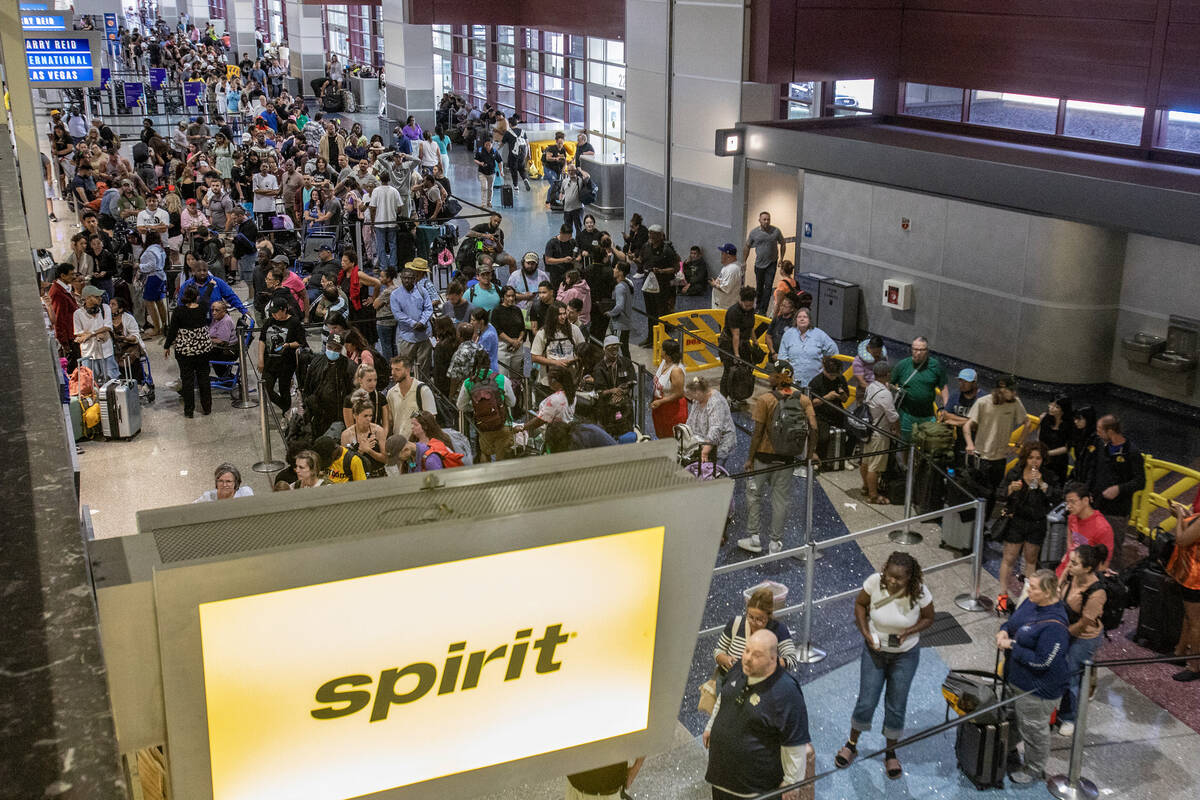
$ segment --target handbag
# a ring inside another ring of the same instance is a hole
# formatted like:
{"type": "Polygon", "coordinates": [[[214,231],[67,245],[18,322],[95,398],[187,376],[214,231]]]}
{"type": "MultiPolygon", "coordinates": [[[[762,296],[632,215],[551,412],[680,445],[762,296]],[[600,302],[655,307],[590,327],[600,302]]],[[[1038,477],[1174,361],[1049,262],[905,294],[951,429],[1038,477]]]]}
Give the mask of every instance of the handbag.
{"type": "Polygon", "coordinates": [[[700,686],[697,710],[702,712],[708,715],[712,714],[715,707],[717,696],[717,689],[715,671],[714,676],[700,686]]]}
{"type": "Polygon", "coordinates": [[[992,541],[1003,541],[1012,522],[1013,518],[1013,514],[1006,508],[1001,513],[999,517],[989,523],[986,538],[992,541]]]}
{"type": "Polygon", "coordinates": [[[654,271],[650,269],[642,285],[642,289],[643,293],[658,293],[661,291],[658,279],[654,271]]]}

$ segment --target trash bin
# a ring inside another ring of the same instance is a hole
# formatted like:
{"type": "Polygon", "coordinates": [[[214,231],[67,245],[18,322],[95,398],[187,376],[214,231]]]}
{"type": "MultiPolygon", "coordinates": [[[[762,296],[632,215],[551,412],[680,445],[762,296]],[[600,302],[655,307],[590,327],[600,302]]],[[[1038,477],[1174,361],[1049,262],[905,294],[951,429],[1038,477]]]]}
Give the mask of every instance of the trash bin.
{"type": "Polygon", "coordinates": [[[822,281],[829,279],[829,276],[811,272],[796,274],[797,291],[806,291],[812,296],[812,306],[810,310],[810,318],[813,326],[818,326],[820,285],[822,281]]]}
{"type": "Polygon", "coordinates": [[[856,284],[832,278],[821,280],[818,301],[819,307],[820,326],[830,337],[841,340],[857,338],[860,287],[856,284]]]}

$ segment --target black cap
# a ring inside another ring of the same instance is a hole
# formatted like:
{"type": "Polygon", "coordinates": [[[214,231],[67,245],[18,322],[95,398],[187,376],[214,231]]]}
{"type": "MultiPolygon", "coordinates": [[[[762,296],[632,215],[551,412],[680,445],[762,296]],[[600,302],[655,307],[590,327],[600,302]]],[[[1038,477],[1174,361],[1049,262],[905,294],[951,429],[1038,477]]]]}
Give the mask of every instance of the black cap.
{"type": "Polygon", "coordinates": [[[790,378],[794,373],[793,367],[789,361],[782,359],[778,359],[769,364],[769,374],[783,374],[790,378]]]}

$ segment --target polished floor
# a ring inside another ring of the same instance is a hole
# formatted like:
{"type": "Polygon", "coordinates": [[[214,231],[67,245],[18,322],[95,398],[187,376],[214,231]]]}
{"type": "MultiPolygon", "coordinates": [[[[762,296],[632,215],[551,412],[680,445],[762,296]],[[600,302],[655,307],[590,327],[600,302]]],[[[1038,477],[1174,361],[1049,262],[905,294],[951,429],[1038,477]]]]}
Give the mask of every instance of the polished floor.
{"type": "MultiPolygon", "coordinates": [[[[233,409],[228,395],[218,393],[212,416],[183,419],[180,398],[167,387],[179,374],[173,362],[164,358],[160,338],[152,343],[149,354],[158,388],[158,402],[143,409],[143,430],[132,442],[82,442],[82,502],[87,505],[97,537],[135,534],[137,510],[188,503],[212,486],[212,468],[225,460],[240,466],[246,482],[257,494],[271,490],[268,475],[253,472],[252,465],[263,458],[258,409],[233,409]]],[[[1187,684],[1171,696],[1151,698],[1134,688],[1131,677],[1102,673],[1083,770],[1111,796],[1134,798],[1185,797],[1200,793],[1200,733],[1172,716],[1169,708],[1200,706],[1200,684],[1187,684]]],[[[857,691],[860,638],[854,630],[849,599],[821,604],[813,613],[811,642],[829,653],[824,661],[801,669],[820,772],[831,770],[833,754],[846,736],[848,711],[857,691]]],[[[969,589],[970,569],[962,564],[932,573],[928,579],[938,609],[951,612],[973,639],[970,644],[926,648],[909,704],[909,724],[913,731],[941,723],[946,709],[938,688],[949,667],[991,668],[997,619],[990,614],[962,612],[953,605],[954,596],[969,589]]],[[[975,791],[954,766],[951,733],[922,741],[901,753],[907,771],[903,781],[887,781],[879,762],[862,762],[820,781],[819,797],[967,797],[975,791]]],[[[676,742],[668,753],[652,754],[631,794],[645,798],[699,798],[709,796],[702,779],[706,757],[697,737],[705,720],[695,709],[698,685],[708,678],[715,635],[700,636],[680,711],[676,742]]],[[[902,508],[866,505],[857,493],[856,471],[822,473],[813,489],[813,536],[818,542],[902,517],[902,508]]],[[[853,590],[897,548],[883,533],[830,549],[815,563],[814,599],[853,590]]],[[[805,590],[803,562],[791,559],[712,578],[702,627],[719,626],[740,609],[743,590],[767,578],[789,586],[789,604],[799,602],[805,590]]],[[[534,192],[518,192],[514,209],[502,209],[509,252],[541,251],[562,220],[544,208],[545,182],[534,182],[534,192]]],[[[1194,429],[1180,437],[1165,435],[1155,416],[1129,404],[1131,414],[1143,413],[1135,435],[1155,444],[1156,452],[1182,458],[1193,452],[1194,429]]],[[[803,543],[806,495],[804,480],[795,478],[784,533],[785,547],[803,543]]],[[[927,568],[954,557],[941,547],[938,526],[922,525],[923,544],[905,547],[927,568]]],[[[465,152],[452,152],[452,179],[464,197],[475,200],[474,170],[465,152]]],[[[561,778],[498,794],[497,799],[561,797],[561,778]]],[[[745,491],[739,486],[732,511],[731,542],[745,533],[745,491]]],[[[1068,739],[1055,736],[1050,771],[1065,771],[1068,739]]],[[[749,558],[732,543],[722,548],[717,564],[733,564],[749,558]]],[[[993,797],[1042,797],[1043,787],[1015,788],[1010,786],[993,797]]],[[[54,227],[59,256],[74,229],[62,222],[54,227]]],[[[745,452],[749,420],[741,413],[739,455],[745,452]]],[[[803,627],[801,615],[783,618],[798,637],[803,627]]],[[[985,573],[983,594],[995,595],[994,576],[985,573]]],[[[865,734],[867,747],[881,743],[877,735],[865,734]]],[[[271,433],[277,458],[283,442],[271,433]]],[[[1045,407],[1043,400],[1029,403],[1031,412],[1045,407]]],[[[607,222],[608,230],[618,231],[624,222],[607,222]]],[[[646,364],[646,352],[635,353],[646,364]]]]}

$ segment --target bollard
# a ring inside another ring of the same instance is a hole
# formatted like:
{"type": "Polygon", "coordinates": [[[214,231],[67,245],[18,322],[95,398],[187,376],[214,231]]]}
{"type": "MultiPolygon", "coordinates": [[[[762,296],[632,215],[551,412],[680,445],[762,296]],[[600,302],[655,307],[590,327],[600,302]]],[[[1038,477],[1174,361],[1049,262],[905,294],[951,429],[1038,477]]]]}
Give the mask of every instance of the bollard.
{"type": "Polygon", "coordinates": [[[1089,691],[1096,669],[1095,664],[1089,659],[1085,664],[1080,680],[1079,704],[1067,775],[1057,775],[1047,779],[1047,787],[1051,795],[1062,800],[1096,800],[1099,793],[1097,786],[1091,781],[1081,776],[1083,751],[1087,725],[1087,718],[1090,702],[1089,691]]]}
{"type": "Polygon", "coordinates": [[[249,398],[248,379],[250,373],[248,359],[246,351],[246,332],[239,326],[237,330],[238,344],[239,378],[239,397],[232,402],[233,407],[239,409],[253,408],[259,405],[258,401],[249,398]]]}
{"type": "Polygon", "coordinates": [[[969,611],[990,611],[993,604],[990,598],[985,597],[982,593],[983,560],[986,501],[978,497],[975,502],[975,518],[973,540],[973,552],[971,592],[958,595],[954,602],[959,608],[969,611]]]}
{"type": "Polygon", "coordinates": [[[813,486],[815,478],[811,456],[807,461],[806,494],[806,518],[805,541],[808,549],[805,555],[805,582],[804,615],[802,625],[801,647],[798,653],[798,660],[802,663],[810,664],[819,662],[827,656],[826,652],[814,646],[811,640],[813,587],[815,580],[815,562],[819,555],[814,541],[812,529],[814,494],[813,486]]]}
{"type": "MultiPolygon", "coordinates": [[[[287,463],[273,459],[267,402],[260,404],[260,431],[263,456],[263,460],[252,465],[253,471],[263,473],[276,472],[285,468],[287,463]]],[[[265,382],[260,378],[258,382],[258,396],[262,398],[266,397],[266,389],[265,382]]]]}
{"type": "MultiPolygon", "coordinates": [[[[908,459],[908,467],[906,475],[905,502],[904,518],[906,519],[912,516],[912,505],[916,465],[916,454],[915,443],[911,443],[909,448],[908,459]]],[[[889,533],[889,540],[896,544],[907,545],[913,545],[920,544],[923,540],[923,536],[915,530],[906,529],[904,530],[894,530],[889,533]]]]}

